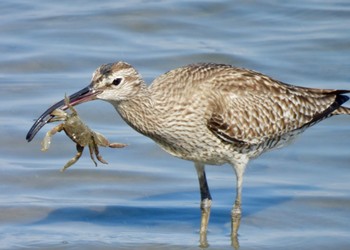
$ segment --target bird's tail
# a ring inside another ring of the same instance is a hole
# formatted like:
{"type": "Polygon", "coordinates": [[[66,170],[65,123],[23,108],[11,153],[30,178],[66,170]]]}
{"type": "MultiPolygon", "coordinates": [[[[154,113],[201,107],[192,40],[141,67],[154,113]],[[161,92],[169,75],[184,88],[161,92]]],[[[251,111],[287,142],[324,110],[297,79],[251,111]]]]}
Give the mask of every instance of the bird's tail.
{"type": "Polygon", "coordinates": [[[336,94],[336,99],[335,104],[336,102],[339,106],[330,114],[333,115],[341,115],[345,114],[346,115],[350,115],[350,108],[342,106],[342,105],[350,99],[350,97],[348,96],[350,92],[350,90],[337,90],[332,93],[335,94],[336,94]]]}
{"type": "Polygon", "coordinates": [[[350,115],[350,108],[341,106],[340,107],[333,111],[332,114],[334,115],[338,115],[345,114],[350,115]]]}

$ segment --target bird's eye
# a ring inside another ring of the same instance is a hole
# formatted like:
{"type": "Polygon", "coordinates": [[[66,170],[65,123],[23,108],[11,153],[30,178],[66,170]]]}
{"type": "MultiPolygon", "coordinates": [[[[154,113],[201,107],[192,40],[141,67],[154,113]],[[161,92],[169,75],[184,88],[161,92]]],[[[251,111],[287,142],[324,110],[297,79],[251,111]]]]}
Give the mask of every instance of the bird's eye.
{"type": "Polygon", "coordinates": [[[113,80],[112,84],[116,86],[120,84],[122,80],[122,78],[117,78],[113,80]]]}

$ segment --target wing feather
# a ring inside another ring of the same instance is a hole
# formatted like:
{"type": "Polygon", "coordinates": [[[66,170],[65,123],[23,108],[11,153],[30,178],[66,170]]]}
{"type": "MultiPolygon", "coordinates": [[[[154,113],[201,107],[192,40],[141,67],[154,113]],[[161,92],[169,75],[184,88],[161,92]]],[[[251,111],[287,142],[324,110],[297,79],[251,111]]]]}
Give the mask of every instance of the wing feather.
{"type": "Polygon", "coordinates": [[[241,69],[237,69],[232,74],[220,74],[220,79],[213,79],[213,85],[216,88],[212,90],[211,113],[207,122],[207,127],[218,137],[222,140],[228,143],[252,145],[257,145],[275,138],[280,138],[285,135],[312,125],[329,116],[346,101],[350,98],[341,94],[349,92],[345,90],[333,90],[315,89],[299,87],[282,83],[259,73],[252,71],[241,69]]]}
{"type": "Polygon", "coordinates": [[[340,107],[349,98],[343,95],[350,92],[346,90],[332,90],[307,88],[286,84],[254,71],[221,64],[211,64],[201,63],[186,66],[170,71],[154,80],[150,88],[155,97],[154,99],[162,103],[174,102],[173,105],[162,105],[165,107],[177,105],[183,107],[183,100],[193,100],[194,96],[206,100],[199,103],[207,105],[205,119],[208,129],[224,142],[242,145],[257,145],[276,138],[280,138],[289,133],[295,134],[294,131],[301,130],[333,114],[350,113],[348,109],[340,107]],[[163,91],[166,85],[167,92],[163,91]]]}

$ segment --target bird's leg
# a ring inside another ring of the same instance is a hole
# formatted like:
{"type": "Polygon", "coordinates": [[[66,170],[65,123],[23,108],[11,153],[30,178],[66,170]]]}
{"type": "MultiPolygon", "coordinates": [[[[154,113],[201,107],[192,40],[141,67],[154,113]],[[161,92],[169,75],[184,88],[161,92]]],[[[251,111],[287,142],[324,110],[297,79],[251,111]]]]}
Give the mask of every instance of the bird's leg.
{"type": "Polygon", "coordinates": [[[243,175],[237,174],[237,170],[236,172],[237,177],[236,194],[236,199],[231,211],[231,243],[234,248],[235,249],[239,249],[238,232],[240,225],[242,212],[241,209],[241,201],[242,183],[243,175]]]}
{"type": "MultiPolygon", "coordinates": [[[[231,212],[232,217],[235,216],[240,216],[242,212],[241,209],[241,203],[242,187],[243,177],[243,173],[237,173],[239,171],[236,171],[236,176],[237,180],[236,189],[236,198],[233,206],[231,212]]],[[[233,231],[232,233],[236,232],[237,234],[237,231],[233,231]]],[[[237,229],[238,231],[238,228],[237,229]]]]}
{"type": "Polygon", "coordinates": [[[207,237],[207,231],[211,208],[212,200],[207,182],[206,177],[204,166],[204,164],[195,162],[195,167],[197,172],[200,188],[201,198],[201,202],[200,206],[201,210],[201,215],[200,236],[200,246],[202,247],[206,247],[208,246],[207,237]]]}
{"type": "Polygon", "coordinates": [[[236,199],[231,211],[231,236],[232,244],[235,248],[239,248],[238,237],[238,232],[240,224],[242,212],[241,208],[242,186],[243,180],[243,176],[246,166],[248,162],[247,158],[246,161],[242,161],[241,164],[238,164],[234,165],[234,169],[236,174],[236,199]]]}

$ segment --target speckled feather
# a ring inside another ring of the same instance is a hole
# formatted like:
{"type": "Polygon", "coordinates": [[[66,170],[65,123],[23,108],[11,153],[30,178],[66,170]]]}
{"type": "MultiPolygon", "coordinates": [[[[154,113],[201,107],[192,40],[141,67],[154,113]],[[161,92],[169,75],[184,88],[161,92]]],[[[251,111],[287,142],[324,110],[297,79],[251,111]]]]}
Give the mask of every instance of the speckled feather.
{"type": "MultiPolygon", "coordinates": [[[[150,87],[151,92],[155,95],[155,99],[164,109],[169,108],[164,113],[169,114],[169,120],[184,120],[182,127],[190,126],[194,119],[201,120],[202,126],[206,126],[214,135],[221,139],[223,143],[233,143],[237,152],[241,148],[256,150],[258,146],[273,140],[284,140],[283,144],[271,143],[257,153],[251,152],[255,157],[266,149],[277,146],[282,146],[309,126],[329,116],[346,101],[348,97],[340,95],[349,91],[335,90],[313,89],[288,85],[257,72],[220,64],[195,64],[173,70],[157,78],[150,87]],[[181,111],[181,115],[175,115],[181,111]],[[187,116],[182,115],[187,112],[187,116]]],[[[349,109],[341,108],[333,114],[349,113],[349,109]]]]}
{"type": "MultiPolygon", "coordinates": [[[[237,164],[244,153],[248,158],[255,157],[269,149],[282,146],[290,141],[308,127],[334,114],[350,114],[349,109],[340,106],[349,98],[343,94],[350,92],[346,90],[331,90],[304,88],[286,84],[254,71],[221,64],[194,64],[172,70],[156,78],[148,88],[138,73],[131,65],[123,62],[101,66],[94,74],[93,83],[97,85],[109,77],[123,76],[124,82],[118,93],[118,100],[110,93],[111,102],[126,122],[135,129],[156,141],[161,147],[171,154],[184,159],[213,164],[221,164],[226,162],[237,164]]],[[[109,97],[101,97],[100,99],[108,100],[109,97]]]]}

